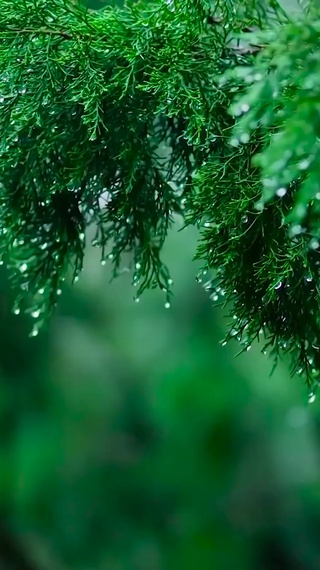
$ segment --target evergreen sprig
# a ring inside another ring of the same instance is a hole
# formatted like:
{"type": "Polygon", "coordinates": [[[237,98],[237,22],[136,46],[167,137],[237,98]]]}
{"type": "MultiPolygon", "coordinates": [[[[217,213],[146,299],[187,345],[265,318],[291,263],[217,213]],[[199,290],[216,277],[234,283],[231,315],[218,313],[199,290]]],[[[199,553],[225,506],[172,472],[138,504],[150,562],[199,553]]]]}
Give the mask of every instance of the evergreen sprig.
{"type": "Polygon", "coordinates": [[[92,13],[76,2],[64,0],[2,0],[0,16],[0,201],[1,259],[7,263],[18,291],[15,312],[25,307],[37,321],[32,334],[36,334],[55,307],[62,283],[72,267],[74,281],[82,268],[87,229],[91,224],[97,230],[93,243],[101,249],[103,264],[109,258],[117,275],[130,252],[133,262],[133,282],[137,287],[137,299],[145,288],[159,286],[165,291],[169,304],[171,277],[160,256],[169,227],[177,214],[199,227],[202,234],[197,256],[205,261],[204,271],[215,271],[214,279],[204,283],[214,299],[232,303],[233,320],[226,338],[237,337],[246,349],[263,333],[264,345],[277,356],[282,351],[292,353],[292,370],[302,372],[313,391],[317,386],[320,368],[319,294],[320,192],[318,180],[319,154],[319,46],[320,16],[312,3],[291,19],[275,0],[164,0],[128,2],[123,9],[108,8],[92,13]]]}

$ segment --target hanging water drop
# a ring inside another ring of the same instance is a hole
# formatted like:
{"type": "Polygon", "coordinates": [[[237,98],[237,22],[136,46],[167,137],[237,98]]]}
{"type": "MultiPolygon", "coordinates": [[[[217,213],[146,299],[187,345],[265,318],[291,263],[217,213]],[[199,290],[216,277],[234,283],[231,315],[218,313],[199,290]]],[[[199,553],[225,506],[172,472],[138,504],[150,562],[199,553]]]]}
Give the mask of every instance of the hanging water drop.
{"type": "Polygon", "coordinates": [[[307,159],[302,160],[298,165],[298,168],[301,170],[307,170],[310,165],[310,161],[307,159]]]}
{"type": "Polygon", "coordinates": [[[166,302],[164,306],[165,306],[166,309],[169,309],[171,305],[170,306],[170,302],[166,302]]]}
{"type": "Polygon", "coordinates": [[[287,192],[286,188],[282,187],[280,188],[276,191],[276,195],[281,198],[285,196],[287,192]]]}
{"type": "Polygon", "coordinates": [[[250,141],[250,137],[249,133],[242,133],[240,136],[240,142],[244,144],[248,143],[250,141]]]}
{"type": "Polygon", "coordinates": [[[310,243],[310,248],[314,250],[318,249],[320,244],[319,245],[319,241],[317,239],[313,238],[310,243]]]}
{"type": "Polygon", "coordinates": [[[34,318],[38,318],[40,314],[40,310],[39,309],[35,309],[37,310],[32,311],[31,316],[34,318]]]}
{"type": "Polygon", "coordinates": [[[22,273],[26,272],[28,268],[27,264],[25,263],[23,263],[19,266],[21,267],[19,268],[22,273]]]}
{"type": "Polygon", "coordinates": [[[310,404],[314,402],[316,398],[316,394],[312,392],[309,395],[308,399],[308,403],[310,404]]]}
{"type": "Polygon", "coordinates": [[[241,106],[241,112],[243,113],[247,113],[250,109],[250,105],[247,103],[243,103],[241,106]]]}
{"type": "Polygon", "coordinates": [[[303,228],[302,227],[300,224],[295,224],[290,228],[289,233],[290,237],[293,237],[298,235],[302,233],[303,232],[303,228]]]}

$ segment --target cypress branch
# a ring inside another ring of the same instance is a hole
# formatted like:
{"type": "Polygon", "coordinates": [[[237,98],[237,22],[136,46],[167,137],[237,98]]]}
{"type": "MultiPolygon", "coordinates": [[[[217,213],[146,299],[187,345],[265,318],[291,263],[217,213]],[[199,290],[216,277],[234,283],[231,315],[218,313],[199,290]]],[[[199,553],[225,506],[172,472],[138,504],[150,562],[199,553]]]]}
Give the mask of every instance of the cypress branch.
{"type": "Polygon", "coordinates": [[[132,255],[133,284],[137,286],[137,298],[146,287],[160,287],[170,300],[171,277],[160,255],[169,228],[177,215],[198,226],[201,234],[197,256],[215,276],[204,285],[213,298],[231,306],[233,318],[226,339],[237,337],[246,351],[254,340],[263,336],[265,347],[277,358],[282,351],[292,355],[292,371],[302,373],[312,391],[318,387],[320,366],[319,271],[319,122],[319,12],[311,5],[292,21],[275,0],[181,0],[128,3],[123,9],[109,8],[94,13],[66,0],[24,0],[16,4],[3,0],[0,18],[0,258],[9,266],[18,297],[13,311],[28,310],[36,321],[32,334],[36,334],[55,308],[62,285],[71,268],[74,281],[82,270],[87,228],[91,225],[97,229],[93,243],[101,250],[102,264],[109,260],[117,276],[127,253],[132,255]]]}

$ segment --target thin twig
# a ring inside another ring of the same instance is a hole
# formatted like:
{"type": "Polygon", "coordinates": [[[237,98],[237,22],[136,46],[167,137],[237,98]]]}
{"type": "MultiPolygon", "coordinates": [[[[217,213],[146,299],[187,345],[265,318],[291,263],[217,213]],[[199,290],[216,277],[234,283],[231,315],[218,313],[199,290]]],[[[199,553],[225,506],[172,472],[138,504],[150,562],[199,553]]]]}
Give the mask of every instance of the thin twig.
{"type": "Polygon", "coordinates": [[[0,36],[3,34],[13,33],[18,34],[32,34],[36,35],[40,34],[51,35],[57,35],[64,38],[68,40],[72,40],[76,39],[70,34],[66,32],[57,30],[52,30],[44,28],[32,29],[33,28],[16,29],[12,29],[8,28],[7,30],[0,32],[0,36]]]}

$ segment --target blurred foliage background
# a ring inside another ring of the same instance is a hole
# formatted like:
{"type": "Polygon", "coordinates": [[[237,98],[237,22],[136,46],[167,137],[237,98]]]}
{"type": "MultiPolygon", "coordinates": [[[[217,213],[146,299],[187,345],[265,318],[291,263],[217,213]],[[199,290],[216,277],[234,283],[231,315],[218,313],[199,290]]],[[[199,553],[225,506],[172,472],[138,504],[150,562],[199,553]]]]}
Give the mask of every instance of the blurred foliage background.
{"type": "Polygon", "coordinates": [[[174,278],[174,298],[170,310],[164,308],[165,299],[160,291],[146,292],[138,304],[133,301],[134,291],[128,274],[111,283],[108,268],[100,265],[96,252],[88,248],[84,274],[73,288],[65,286],[59,309],[48,330],[35,339],[29,339],[30,320],[11,315],[12,294],[8,286],[5,270],[1,271],[0,294],[1,341],[0,346],[0,570],[233,570],[320,569],[320,501],[319,468],[320,419],[319,404],[307,405],[307,390],[297,378],[290,379],[285,361],[270,375],[272,364],[255,345],[249,354],[235,358],[238,345],[219,346],[226,327],[222,311],[214,307],[195,277],[198,267],[191,259],[196,247],[197,231],[181,230],[178,221],[167,243],[165,256],[174,278]]]}
{"type": "Polygon", "coordinates": [[[195,280],[196,264],[191,262],[197,233],[175,226],[167,245],[166,258],[172,269],[176,293],[170,310],[165,309],[161,292],[148,292],[135,304],[128,274],[109,284],[108,268],[101,266],[94,250],[87,251],[86,268],[79,283],[63,292],[59,309],[48,331],[35,339],[29,339],[30,321],[10,314],[10,297],[4,272],[1,279],[0,408],[1,430],[0,498],[1,502],[0,559],[8,570],[175,570],[320,568],[319,524],[320,516],[319,460],[320,417],[318,404],[307,405],[307,390],[297,378],[290,379],[284,362],[270,378],[271,362],[255,346],[250,353],[234,358],[238,345],[219,346],[225,326],[221,310],[213,309],[206,293],[195,280]]]}

